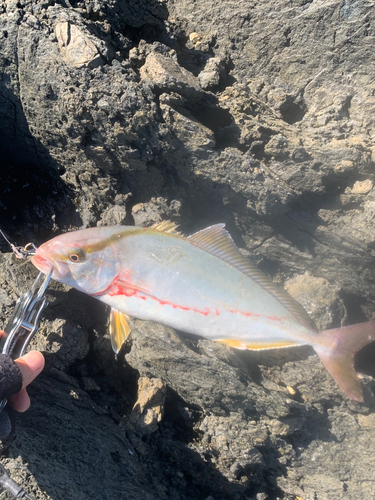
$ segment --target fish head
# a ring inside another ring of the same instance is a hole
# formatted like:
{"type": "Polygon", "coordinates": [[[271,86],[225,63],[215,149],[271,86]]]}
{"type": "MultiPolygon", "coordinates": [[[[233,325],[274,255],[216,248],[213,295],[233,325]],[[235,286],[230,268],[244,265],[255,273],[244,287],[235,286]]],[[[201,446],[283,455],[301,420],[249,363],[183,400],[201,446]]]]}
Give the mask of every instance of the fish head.
{"type": "Polygon", "coordinates": [[[35,267],[46,274],[53,268],[52,278],[58,281],[71,286],[87,294],[99,294],[109,287],[116,276],[118,271],[118,259],[116,258],[114,246],[110,244],[110,228],[92,228],[63,234],[48,241],[40,246],[31,260],[35,267]]]}

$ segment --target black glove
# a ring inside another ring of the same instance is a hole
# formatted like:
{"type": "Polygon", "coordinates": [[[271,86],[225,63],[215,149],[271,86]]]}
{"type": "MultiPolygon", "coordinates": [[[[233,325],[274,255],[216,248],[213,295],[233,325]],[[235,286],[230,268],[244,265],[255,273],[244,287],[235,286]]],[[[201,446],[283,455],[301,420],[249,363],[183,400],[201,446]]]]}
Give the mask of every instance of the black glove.
{"type": "MultiPolygon", "coordinates": [[[[22,387],[22,375],[16,363],[8,356],[0,353],[0,401],[1,401],[20,391],[22,387]]],[[[7,404],[6,406],[0,413],[0,439],[6,439],[11,433],[14,426],[14,417],[11,410],[7,404]]]]}

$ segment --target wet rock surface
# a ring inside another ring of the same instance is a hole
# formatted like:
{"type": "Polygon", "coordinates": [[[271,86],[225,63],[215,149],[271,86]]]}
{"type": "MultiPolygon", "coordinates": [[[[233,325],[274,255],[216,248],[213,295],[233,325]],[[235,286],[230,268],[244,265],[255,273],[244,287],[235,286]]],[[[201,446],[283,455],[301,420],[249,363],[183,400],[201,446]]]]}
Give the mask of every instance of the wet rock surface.
{"type": "MultiPolygon", "coordinates": [[[[150,225],[165,219],[178,223],[187,234],[216,222],[224,222],[239,247],[259,268],[301,302],[321,330],[375,318],[374,155],[374,13],[371,5],[357,2],[220,2],[172,0],[161,1],[93,1],[7,0],[0,4],[0,226],[15,244],[40,243],[61,232],[82,227],[116,224],[150,225]]],[[[33,346],[46,354],[46,371],[31,385],[32,409],[18,418],[15,438],[1,444],[1,460],[13,477],[38,499],[132,498],[189,500],[254,499],[361,499],[374,497],[374,345],[367,346],[356,356],[356,366],[363,374],[364,405],[345,398],[309,347],[259,352],[241,352],[158,325],[134,320],[131,338],[116,360],[108,338],[106,306],[56,283],[49,286],[50,303],[33,346]]],[[[5,242],[0,242],[0,320],[5,324],[20,293],[28,288],[37,274],[31,264],[13,258],[5,242]]]]}

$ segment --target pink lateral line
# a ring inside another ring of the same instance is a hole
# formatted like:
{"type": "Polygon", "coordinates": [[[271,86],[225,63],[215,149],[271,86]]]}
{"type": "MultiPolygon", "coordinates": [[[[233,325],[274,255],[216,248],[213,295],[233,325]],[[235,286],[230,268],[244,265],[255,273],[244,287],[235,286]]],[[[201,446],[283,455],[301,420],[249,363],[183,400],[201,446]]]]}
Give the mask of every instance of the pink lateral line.
{"type": "Polygon", "coordinates": [[[280,322],[282,319],[281,317],[277,316],[268,316],[260,314],[248,312],[239,311],[231,310],[227,310],[227,312],[235,314],[236,313],[244,315],[248,317],[260,318],[262,317],[268,319],[272,321],[276,321],[280,322]]]}
{"type": "MultiPolygon", "coordinates": [[[[107,294],[111,296],[116,296],[123,295],[128,297],[135,296],[145,301],[149,298],[157,302],[161,305],[168,305],[176,309],[180,309],[186,311],[192,311],[206,316],[213,312],[218,316],[222,313],[217,309],[208,308],[201,310],[184,306],[160,299],[150,294],[144,295],[146,291],[128,283],[121,286],[117,281],[118,275],[107,288],[102,291],[91,295],[95,296],[99,296],[107,294]]],[[[262,317],[272,321],[280,322],[283,318],[276,316],[268,316],[255,313],[232,310],[228,310],[226,311],[232,314],[241,314],[249,317],[258,318],[262,317]]]]}
{"type": "MultiPolygon", "coordinates": [[[[116,276],[110,285],[101,291],[96,293],[92,294],[92,296],[100,296],[108,294],[110,296],[124,295],[128,297],[134,296],[138,292],[148,292],[140,288],[131,284],[126,282],[122,286],[118,276],[116,276]]],[[[145,297],[141,296],[140,297],[145,300],[145,297]]]]}
{"type": "Polygon", "coordinates": [[[173,303],[169,301],[164,301],[150,294],[145,290],[143,290],[129,283],[127,283],[121,286],[118,282],[119,278],[117,275],[110,285],[103,290],[91,295],[96,296],[102,296],[106,294],[110,296],[116,296],[123,295],[127,297],[135,296],[143,300],[150,299],[157,301],[161,305],[169,305],[176,309],[180,309],[186,311],[191,311],[196,312],[202,314],[206,316],[210,313],[210,309],[201,310],[188,307],[173,303]]]}
{"type": "Polygon", "coordinates": [[[210,309],[201,310],[193,308],[191,308],[177,304],[175,304],[169,301],[164,301],[159,299],[154,296],[150,295],[150,296],[145,298],[150,298],[156,301],[161,305],[169,305],[173,307],[175,309],[180,309],[186,311],[191,311],[196,312],[202,314],[206,316],[210,313],[210,309]]]}

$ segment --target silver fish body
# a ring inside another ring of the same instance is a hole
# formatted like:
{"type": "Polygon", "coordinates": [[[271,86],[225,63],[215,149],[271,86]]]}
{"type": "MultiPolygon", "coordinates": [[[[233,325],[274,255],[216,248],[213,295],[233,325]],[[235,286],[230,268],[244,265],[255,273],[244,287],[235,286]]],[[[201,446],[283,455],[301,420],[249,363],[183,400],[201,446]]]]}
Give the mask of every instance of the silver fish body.
{"type": "MultiPolygon", "coordinates": [[[[241,349],[259,349],[306,344],[312,345],[328,369],[346,393],[355,399],[361,400],[362,396],[352,363],[353,352],[374,338],[375,326],[371,322],[346,328],[354,328],[358,339],[348,351],[348,344],[353,341],[345,340],[346,358],[337,362],[337,331],[343,331],[343,338],[353,339],[353,331],[338,329],[318,333],[312,325],[306,312],[285,292],[279,289],[243,257],[222,225],[216,225],[188,237],[156,228],[138,228],[123,226],[87,229],[59,236],[40,246],[32,262],[43,272],[54,269],[52,277],[93,296],[111,306],[114,312],[113,327],[115,337],[120,324],[126,325],[126,319],[117,317],[119,312],[142,319],[160,322],[180,330],[199,335],[241,349]],[[346,363],[349,374],[341,374],[339,367],[346,363]]],[[[122,341],[116,338],[114,346],[120,346],[122,341]]]]}

